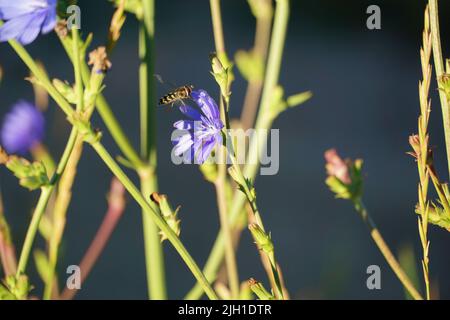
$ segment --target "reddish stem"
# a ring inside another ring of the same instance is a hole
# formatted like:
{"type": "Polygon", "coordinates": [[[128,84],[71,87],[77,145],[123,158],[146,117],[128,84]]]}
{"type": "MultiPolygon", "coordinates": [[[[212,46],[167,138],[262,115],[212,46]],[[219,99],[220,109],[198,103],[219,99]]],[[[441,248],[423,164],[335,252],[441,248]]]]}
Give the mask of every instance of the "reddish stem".
{"type": "MultiPolygon", "coordinates": [[[[79,266],[81,271],[81,284],[85,281],[107,243],[111,235],[122,215],[125,208],[125,189],[121,183],[115,178],[112,181],[108,200],[109,206],[108,210],[102,223],[96,234],[94,239],[85,254],[79,266]]],[[[71,289],[65,288],[60,297],[63,300],[68,300],[73,299],[79,289],[71,289]]]]}

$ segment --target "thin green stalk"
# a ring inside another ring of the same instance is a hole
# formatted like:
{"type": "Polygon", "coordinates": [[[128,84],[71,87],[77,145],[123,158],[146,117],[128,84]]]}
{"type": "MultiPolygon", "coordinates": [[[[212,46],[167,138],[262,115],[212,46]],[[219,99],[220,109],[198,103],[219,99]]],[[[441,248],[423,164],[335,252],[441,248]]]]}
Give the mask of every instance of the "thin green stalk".
{"type": "MultiPolygon", "coordinates": [[[[111,108],[103,94],[100,93],[97,97],[96,104],[96,109],[106,126],[110,134],[125,157],[137,168],[144,166],[138,154],[132,145],[111,109],[111,108]]],[[[81,66],[84,85],[88,85],[90,80],[90,70],[86,62],[82,62],[81,66]]],[[[70,45],[66,39],[67,38],[59,38],[70,59],[73,63],[73,56],[70,45]]]]}
{"type": "MultiPolygon", "coordinates": [[[[267,57],[270,41],[270,36],[272,25],[272,19],[273,13],[272,0],[259,0],[252,5],[263,7],[266,9],[258,8],[251,8],[254,10],[261,10],[256,16],[256,28],[253,52],[261,61],[265,62],[267,57]]],[[[252,78],[249,81],[240,119],[242,126],[245,130],[249,128],[253,125],[257,113],[259,100],[260,100],[263,86],[263,78],[259,79],[252,78]]]]}
{"type": "MultiPolygon", "coordinates": [[[[166,285],[165,280],[164,254],[158,227],[152,220],[148,212],[144,209],[142,213],[145,251],[148,293],[150,299],[159,300],[167,299],[166,285]]],[[[158,189],[156,177],[153,173],[153,171],[148,169],[141,169],[139,172],[140,177],[141,191],[145,198],[149,199],[151,194],[157,191],[158,189]]]]}
{"type": "Polygon", "coordinates": [[[398,278],[405,288],[409,293],[415,300],[423,300],[423,298],[420,294],[416,289],[411,281],[398,262],[381,235],[377,227],[372,219],[369,214],[361,200],[354,202],[355,208],[358,213],[368,228],[371,236],[374,241],[385,258],[387,262],[398,278]]]}
{"type": "Polygon", "coordinates": [[[430,174],[428,169],[429,159],[429,138],[428,129],[431,107],[431,103],[429,99],[429,92],[432,74],[432,68],[430,64],[432,45],[432,34],[430,26],[429,5],[425,11],[423,38],[423,43],[420,52],[422,71],[422,79],[419,83],[420,114],[418,122],[418,135],[410,137],[410,142],[416,155],[416,159],[419,176],[418,195],[418,208],[420,215],[418,222],[419,235],[421,242],[423,255],[422,266],[427,301],[430,299],[429,271],[429,258],[428,256],[430,243],[428,239],[428,217],[430,204],[427,197],[430,174]],[[418,137],[418,145],[414,142],[418,137]]]}
{"type": "Polygon", "coordinates": [[[216,52],[221,60],[226,52],[223,31],[222,19],[221,15],[220,0],[210,0],[210,4],[214,36],[216,52]]]}
{"type": "MultiPolygon", "coordinates": [[[[228,215],[228,206],[226,196],[226,192],[229,182],[227,179],[226,148],[221,148],[219,156],[218,175],[214,185],[215,185],[221,230],[224,235],[225,259],[227,275],[232,299],[238,299],[240,294],[240,286],[234,245],[228,215]]],[[[216,52],[223,66],[229,62],[226,54],[220,3],[220,0],[210,0],[210,4],[215,44],[216,52]]],[[[229,108],[229,100],[221,94],[220,107],[221,117],[223,122],[229,126],[227,111],[229,108]]],[[[229,91],[230,84],[229,82],[227,91],[229,91]]]]}
{"type": "Polygon", "coordinates": [[[149,215],[157,226],[165,233],[167,237],[193,274],[209,298],[216,301],[218,298],[208,281],[178,237],[167,224],[163,218],[152,208],[135,185],[132,182],[100,142],[95,142],[91,145],[97,153],[112,172],[120,181],[135,200],[144,210],[145,214],[149,215]]]}
{"type": "MultiPolygon", "coordinates": [[[[154,50],[154,32],[155,34],[154,13],[155,5],[154,0],[142,1],[143,7],[143,18],[140,22],[139,31],[139,55],[141,63],[139,71],[140,81],[140,87],[141,151],[141,157],[146,163],[143,168],[138,169],[140,178],[142,194],[147,198],[152,193],[158,191],[158,185],[156,173],[157,162],[156,143],[156,92],[153,74],[154,74],[155,57],[154,50]]],[[[164,254],[158,228],[155,223],[151,220],[147,212],[142,211],[147,278],[148,290],[149,298],[159,300],[167,299],[165,275],[164,254]]]]}
{"type": "Polygon", "coordinates": [[[69,206],[72,196],[72,191],[71,191],[75,178],[78,164],[81,157],[84,143],[82,137],[78,136],[74,147],[67,164],[66,168],[59,181],[57,196],[54,205],[54,209],[52,215],[52,228],[49,241],[48,242],[48,258],[50,269],[48,277],[48,281],[45,285],[44,294],[44,300],[47,300],[51,299],[54,292],[55,282],[55,278],[57,278],[56,268],[58,259],[60,245],[63,235],[66,223],[67,210],[69,206]]]}
{"type": "Polygon", "coordinates": [[[67,144],[56,171],[51,180],[49,185],[43,187],[37,205],[35,209],[28,229],[20,256],[16,276],[18,277],[25,273],[26,268],[33,243],[41,220],[53,191],[59,178],[65,169],[69,158],[71,154],[77,138],[77,132],[76,128],[73,128],[67,144]]]}
{"type": "MultiPolygon", "coordinates": [[[[445,74],[444,64],[441,46],[439,23],[438,6],[438,0],[429,0],[429,4],[430,22],[432,42],[433,56],[437,79],[439,79],[445,74]]],[[[440,101],[441,105],[443,120],[444,132],[446,147],[447,158],[448,172],[450,177],[450,109],[449,102],[447,99],[443,90],[439,90],[440,101]]]]}
{"type": "MultiPolygon", "coordinates": [[[[81,156],[83,145],[82,137],[78,137],[72,152],[68,160],[67,169],[63,175],[62,184],[60,184],[60,192],[55,203],[55,207],[52,233],[49,245],[49,256],[50,272],[44,291],[44,299],[47,300],[51,299],[54,287],[54,279],[56,275],[56,267],[57,263],[59,246],[65,226],[66,213],[71,199],[71,188],[75,179],[76,168],[81,156]]],[[[76,110],[82,112],[85,108],[84,89],[82,75],[82,59],[80,47],[80,38],[77,28],[72,28],[72,52],[74,59],[72,59],[75,78],[75,90],[77,97],[77,105],[76,110]]]]}
{"type": "Polygon", "coordinates": [[[228,206],[226,196],[226,190],[227,186],[226,175],[227,173],[225,148],[222,148],[221,152],[223,155],[220,160],[218,176],[214,184],[215,184],[221,229],[224,236],[225,244],[225,258],[228,280],[230,286],[231,298],[234,299],[238,299],[239,297],[240,286],[237,265],[233,240],[228,215],[228,206]]]}
{"type": "Polygon", "coordinates": [[[77,97],[77,111],[84,111],[84,92],[82,76],[81,63],[80,49],[78,29],[76,28],[72,28],[72,50],[74,58],[73,63],[75,79],[75,90],[77,97]]]}
{"type": "Polygon", "coordinates": [[[65,99],[56,89],[52,84],[47,75],[42,70],[35,62],[24,47],[14,40],[10,40],[9,43],[11,46],[35,76],[39,82],[43,87],[61,108],[66,114],[71,114],[73,110],[69,103],[65,99]]]}
{"type": "MultiPolygon", "coordinates": [[[[265,232],[263,221],[257,205],[255,193],[250,190],[248,185],[244,182],[247,180],[242,172],[241,168],[235,157],[235,153],[234,150],[231,150],[232,154],[229,154],[233,164],[234,171],[237,175],[237,180],[245,183],[239,184],[242,189],[252,210],[257,225],[265,232]]],[[[274,250],[270,254],[266,254],[271,266],[272,275],[269,274],[269,278],[273,277],[275,284],[274,290],[278,299],[284,300],[283,287],[281,283],[281,279],[276,260],[274,250]]],[[[227,137],[228,145],[232,146],[232,142],[231,137],[227,137]]]]}
{"type": "MultiPolygon", "coordinates": [[[[167,237],[193,274],[207,295],[210,299],[217,300],[218,298],[208,281],[202,272],[177,236],[165,222],[159,214],[155,212],[128,177],[99,141],[91,144],[99,155],[142,208],[152,217],[159,228],[166,233],[167,237]]],[[[69,104],[56,89],[49,80],[47,76],[41,71],[23,46],[12,40],[10,44],[19,56],[33,73],[41,84],[57,103],[68,118],[74,115],[74,111],[69,104]]],[[[53,188],[66,165],[77,137],[77,129],[74,127],[63,155],[55,173],[51,180],[50,186],[53,188]]],[[[22,264],[17,274],[19,275],[24,272],[28,259],[34,237],[37,229],[38,223],[34,222],[31,226],[27,236],[31,240],[26,240],[26,244],[21,255],[22,264]],[[30,233],[34,233],[33,237],[30,233]]],[[[43,196],[41,193],[40,208],[50,197],[47,190],[43,196]]],[[[41,208],[34,216],[42,216],[41,208]]]]}
{"type": "MultiPolygon", "coordinates": [[[[275,9],[274,24],[270,47],[262,98],[256,124],[256,130],[261,129],[270,129],[274,119],[270,111],[272,94],[274,89],[278,83],[283,53],[284,46],[289,18],[289,0],[277,0],[277,4],[275,9]]],[[[219,232],[210,254],[204,268],[204,273],[210,281],[215,280],[218,270],[222,263],[224,255],[224,240],[223,233],[219,232]]],[[[256,158],[255,165],[248,161],[244,168],[244,175],[254,181],[259,167],[260,151],[267,142],[264,138],[253,139],[250,143],[249,155],[253,154],[256,158]]],[[[237,192],[233,199],[229,217],[231,228],[236,224],[246,202],[246,197],[241,192],[237,192]]],[[[200,286],[197,283],[186,296],[186,299],[199,299],[203,293],[200,286]]]]}

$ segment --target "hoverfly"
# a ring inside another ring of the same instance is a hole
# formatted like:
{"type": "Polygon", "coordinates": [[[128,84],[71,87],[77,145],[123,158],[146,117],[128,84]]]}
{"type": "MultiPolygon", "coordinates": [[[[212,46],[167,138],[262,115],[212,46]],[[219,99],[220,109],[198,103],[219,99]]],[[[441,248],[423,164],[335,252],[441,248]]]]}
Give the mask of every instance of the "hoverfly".
{"type": "MultiPolygon", "coordinates": [[[[173,106],[177,101],[179,101],[184,105],[183,99],[184,100],[189,99],[194,88],[192,85],[186,85],[174,89],[163,96],[159,99],[159,103],[158,103],[160,106],[171,105],[173,106]]],[[[160,75],[155,75],[155,76],[158,80],[160,83],[164,83],[160,75]]]]}
{"type": "Polygon", "coordinates": [[[180,100],[184,105],[183,100],[190,98],[191,96],[192,91],[194,87],[191,85],[184,85],[186,86],[179,87],[160,98],[159,103],[160,106],[172,104],[171,105],[180,100]]]}

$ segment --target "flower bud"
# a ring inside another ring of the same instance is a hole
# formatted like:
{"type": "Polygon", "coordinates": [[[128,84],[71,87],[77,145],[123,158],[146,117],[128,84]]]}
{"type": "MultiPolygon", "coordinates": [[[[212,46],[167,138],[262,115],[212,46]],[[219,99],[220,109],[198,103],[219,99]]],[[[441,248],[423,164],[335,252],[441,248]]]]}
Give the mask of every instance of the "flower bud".
{"type": "Polygon", "coordinates": [[[32,287],[29,283],[28,278],[27,276],[22,274],[18,277],[12,276],[8,276],[6,279],[6,284],[10,293],[17,299],[19,300],[23,300],[27,299],[29,291],[30,292],[32,288],[32,287]]]}
{"type": "Polygon", "coordinates": [[[259,225],[255,224],[250,224],[248,227],[253,237],[258,248],[268,254],[273,253],[274,249],[274,247],[270,234],[267,234],[259,225]]]}
{"type": "Polygon", "coordinates": [[[69,83],[61,81],[62,80],[57,79],[53,79],[53,82],[52,80],[54,86],[57,90],[68,102],[72,104],[76,104],[77,103],[77,99],[76,94],[73,87],[69,85],[69,83]]]}
{"type": "Polygon", "coordinates": [[[32,191],[50,184],[47,174],[45,166],[41,162],[37,162],[31,163],[26,159],[15,156],[10,156],[6,162],[6,166],[19,180],[20,185],[32,191]]]}
{"type": "Polygon", "coordinates": [[[326,183],[329,187],[331,191],[335,193],[337,198],[356,200],[362,196],[362,188],[363,184],[362,175],[362,160],[360,159],[353,161],[349,159],[344,160],[337,154],[336,150],[332,149],[325,153],[327,176],[326,183]]]}
{"type": "MultiPolygon", "coordinates": [[[[168,225],[177,236],[179,236],[181,232],[180,223],[181,221],[177,218],[180,207],[178,207],[174,212],[168,200],[166,195],[163,195],[155,192],[151,194],[150,198],[159,208],[162,216],[168,225]]],[[[167,235],[162,231],[160,230],[161,242],[168,239],[167,235]]]]}

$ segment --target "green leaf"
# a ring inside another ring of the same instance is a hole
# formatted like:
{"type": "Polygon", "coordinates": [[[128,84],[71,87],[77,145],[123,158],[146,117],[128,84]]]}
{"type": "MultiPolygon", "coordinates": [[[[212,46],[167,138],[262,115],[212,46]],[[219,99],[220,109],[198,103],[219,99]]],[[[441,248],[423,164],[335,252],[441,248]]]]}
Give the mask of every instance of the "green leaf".
{"type": "Polygon", "coordinates": [[[246,80],[250,82],[262,82],[264,77],[264,62],[262,57],[258,54],[253,51],[249,51],[239,50],[235,55],[236,66],[241,74],[244,78],[246,80]]]}
{"type": "Polygon", "coordinates": [[[305,92],[299,93],[291,96],[287,98],[287,103],[288,107],[292,108],[300,105],[311,99],[313,95],[311,91],[307,91],[305,92]]]}

